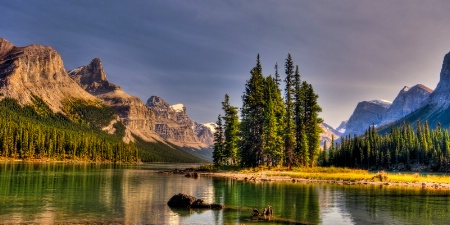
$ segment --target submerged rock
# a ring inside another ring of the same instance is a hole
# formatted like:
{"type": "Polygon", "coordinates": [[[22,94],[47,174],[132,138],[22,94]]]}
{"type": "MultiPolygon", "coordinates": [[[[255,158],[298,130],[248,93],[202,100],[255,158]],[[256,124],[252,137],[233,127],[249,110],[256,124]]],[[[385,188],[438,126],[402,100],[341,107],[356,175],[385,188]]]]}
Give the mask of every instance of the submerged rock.
{"type": "Polygon", "coordinates": [[[210,204],[206,202],[201,199],[196,199],[195,197],[188,195],[180,193],[178,194],[173,196],[167,203],[169,207],[179,208],[183,208],[204,209],[222,209],[223,207],[222,205],[214,203],[210,204]]]}

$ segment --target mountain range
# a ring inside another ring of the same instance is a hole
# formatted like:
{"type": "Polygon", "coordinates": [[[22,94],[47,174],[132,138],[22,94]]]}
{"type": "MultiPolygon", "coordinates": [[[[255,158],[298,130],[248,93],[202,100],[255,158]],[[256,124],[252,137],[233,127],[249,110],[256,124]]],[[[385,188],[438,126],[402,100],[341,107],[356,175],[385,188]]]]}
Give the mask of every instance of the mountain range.
{"type": "MultiPolygon", "coordinates": [[[[206,159],[211,159],[215,123],[201,124],[191,120],[188,115],[186,108],[182,103],[171,105],[158,96],[152,96],[144,103],[140,99],[125,92],[120,86],[109,82],[100,59],[96,58],[86,65],[69,71],[65,69],[61,56],[52,48],[35,44],[23,47],[15,46],[5,39],[0,38],[0,100],[7,98],[15,99],[22,105],[34,105],[36,97],[41,100],[55,113],[67,114],[67,102],[75,102],[80,99],[86,102],[105,105],[112,108],[116,114],[115,118],[107,125],[100,128],[113,134],[117,128],[113,125],[120,122],[126,127],[122,139],[125,143],[136,142],[156,143],[170,148],[178,148],[206,159]]],[[[363,134],[369,126],[377,126],[381,131],[392,125],[400,125],[405,122],[414,124],[419,120],[428,122],[432,129],[439,125],[448,129],[450,124],[450,60],[450,52],[444,58],[438,85],[434,91],[426,86],[419,84],[410,87],[404,86],[392,103],[384,100],[363,101],[358,103],[352,115],[336,129],[322,122],[321,143],[330,142],[333,135],[336,140],[341,136],[350,136],[363,134]]]]}
{"type": "Polygon", "coordinates": [[[358,103],[354,111],[349,120],[342,124],[337,130],[343,131],[343,136],[361,135],[371,126],[376,126],[381,133],[388,132],[391,126],[400,126],[404,123],[410,123],[414,128],[418,121],[424,122],[427,121],[431,129],[435,128],[439,125],[443,128],[450,129],[450,52],[444,58],[440,74],[440,79],[435,90],[433,90],[421,84],[418,84],[411,87],[406,86],[402,88],[397,96],[392,103],[383,100],[363,101],[358,103]]]}
{"type": "MultiPolygon", "coordinates": [[[[186,108],[179,104],[171,106],[160,97],[152,96],[145,104],[138,98],[127,93],[119,86],[108,81],[101,60],[97,58],[93,59],[89,64],[66,72],[61,56],[53,48],[34,44],[23,47],[15,46],[5,39],[0,38],[0,100],[8,98],[16,99],[22,105],[34,105],[37,98],[41,100],[55,113],[67,115],[67,103],[83,102],[95,105],[105,105],[112,108],[117,115],[108,125],[100,128],[111,133],[115,132],[114,124],[121,122],[125,127],[125,133],[122,138],[124,142],[143,141],[147,143],[154,143],[152,149],[160,148],[181,149],[205,159],[211,159],[211,148],[213,141],[213,127],[210,123],[203,125],[191,120],[187,114],[186,108]]],[[[85,115],[71,115],[76,119],[85,115]]]]}

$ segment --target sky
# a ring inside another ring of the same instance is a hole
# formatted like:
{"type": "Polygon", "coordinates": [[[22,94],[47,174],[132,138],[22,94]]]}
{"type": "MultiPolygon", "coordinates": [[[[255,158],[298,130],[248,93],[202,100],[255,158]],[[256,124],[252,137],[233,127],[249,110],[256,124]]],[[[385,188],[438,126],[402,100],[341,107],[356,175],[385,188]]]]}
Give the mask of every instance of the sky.
{"type": "Polygon", "coordinates": [[[334,128],[350,117],[358,102],[366,100],[381,99],[392,101],[404,86],[412,86],[420,83],[432,89],[436,88],[444,55],[450,51],[450,1],[394,0],[332,0],[328,1],[278,0],[168,0],[134,1],[48,0],[34,1],[20,0],[10,1],[0,0],[0,36],[17,46],[24,46],[36,43],[51,46],[61,54],[66,69],[70,70],[87,64],[96,56],[101,59],[109,81],[122,87],[127,93],[137,96],[145,103],[150,96],[160,96],[170,104],[184,103],[191,119],[201,123],[216,121],[219,114],[223,114],[221,106],[225,94],[229,94],[231,105],[242,107],[241,97],[244,91],[245,83],[250,77],[250,71],[256,64],[256,55],[260,54],[264,76],[274,75],[274,64],[278,63],[283,79],[285,59],[290,52],[295,64],[299,66],[302,79],[312,84],[319,97],[319,104],[323,110],[320,116],[334,128]]]}

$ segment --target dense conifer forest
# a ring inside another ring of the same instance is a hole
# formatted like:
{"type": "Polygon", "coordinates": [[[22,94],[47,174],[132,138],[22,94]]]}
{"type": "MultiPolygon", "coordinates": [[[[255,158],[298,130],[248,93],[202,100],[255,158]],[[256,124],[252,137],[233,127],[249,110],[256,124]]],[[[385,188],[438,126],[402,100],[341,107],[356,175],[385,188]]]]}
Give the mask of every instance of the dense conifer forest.
{"type": "Polygon", "coordinates": [[[342,137],[339,144],[332,141],[328,151],[323,151],[319,159],[320,165],[356,168],[362,168],[372,170],[379,169],[396,170],[433,171],[450,172],[450,161],[449,134],[447,129],[441,129],[440,123],[435,130],[430,130],[427,122],[422,124],[419,120],[414,126],[406,123],[399,127],[392,126],[389,133],[383,135],[378,133],[375,127],[370,127],[363,136],[346,137],[342,137]]]}
{"type": "Polygon", "coordinates": [[[125,134],[125,127],[119,120],[113,124],[115,131],[113,135],[99,129],[111,123],[117,117],[113,109],[98,102],[89,102],[78,99],[67,99],[63,104],[63,113],[53,113],[49,107],[38,97],[34,97],[33,104],[22,106],[14,99],[6,98],[0,101],[0,157],[8,159],[37,160],[65,160],[99,162],[136,162],[140,161],[147,162],[201,162],[205,161],[175,146],[157,142],[153,143],[146,142],[134,136],[136,141],[126,144],[122,140],[125,134]]]}

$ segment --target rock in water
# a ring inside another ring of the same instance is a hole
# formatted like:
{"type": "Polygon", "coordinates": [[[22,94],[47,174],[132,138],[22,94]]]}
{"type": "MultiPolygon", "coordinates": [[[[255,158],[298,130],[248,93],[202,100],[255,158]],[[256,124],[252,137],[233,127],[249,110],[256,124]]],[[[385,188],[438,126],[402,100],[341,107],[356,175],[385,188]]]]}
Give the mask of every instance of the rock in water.
{"type": "Polygon", "coordinates": [[[204,209],[222,209],[223,207],[222,205],[214,203],[210,204],[206,202],[201,199],[196,199],[195,197],[188,195],[180,193],[178,194],[173,196],[167,203],[169,207],[178,208],[183,208],[204,209]]]}
{"type": "Polygon", "coordinates": [[[178,194],[173,196],[167,203],[169,207],[182,208],[190,208],[195,201],[197,200],[195,197],[180,193],[178,194]]]}

